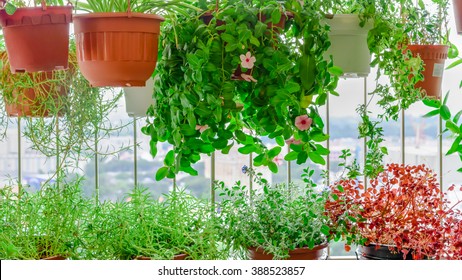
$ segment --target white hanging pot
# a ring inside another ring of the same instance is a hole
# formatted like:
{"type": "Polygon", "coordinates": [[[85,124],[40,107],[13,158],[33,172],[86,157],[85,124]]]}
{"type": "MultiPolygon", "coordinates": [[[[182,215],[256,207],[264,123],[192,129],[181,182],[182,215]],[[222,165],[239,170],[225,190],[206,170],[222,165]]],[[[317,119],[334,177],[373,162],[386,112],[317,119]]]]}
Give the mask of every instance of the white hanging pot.
{"type": "Polygon", "coordinates": [[[152,97],[153,93],[154,81],[152,77],[146,81],[146,86],[142,87],[124,87],[124,93],[126,105],[126,111],[129,116],[134,117],[145,117],[148,109],[150,105],[154,105],[154,101],[152,97]]]}
{"type": "Polygon", "coordinates": [[[360,27],[360,21],[358,15],[354,14],[338,14],[330,18],[326,19],[324,22],[330,26],[329,38],[331,45],[324,55],[327,60],[331,54],[332,55],[334,65],[340,67],[344,72],[343,77],[367,77],[370,72],[370,63],[371,57],[367,42],[367,36],[370,29],[372,29],[373,25],[369,20],[364,27],[360,27]]]}

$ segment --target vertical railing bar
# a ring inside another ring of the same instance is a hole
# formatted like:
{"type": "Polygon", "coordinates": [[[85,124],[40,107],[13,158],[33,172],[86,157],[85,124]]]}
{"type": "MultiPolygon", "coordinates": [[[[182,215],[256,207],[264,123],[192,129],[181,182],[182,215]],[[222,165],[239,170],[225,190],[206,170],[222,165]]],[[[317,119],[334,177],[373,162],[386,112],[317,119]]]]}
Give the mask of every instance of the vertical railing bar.
{"type": "Polygon", "coordinates": [[[138,165],[137,161],[138,157],[138,152],[137,133],[137,119],[135,115],[133,118],[133,123],[134,123],[133,127],[134,131],[133,133],[134,139],[134,188],[136,189],[138,186],[138,165]]]}
{"type": "Polygon", "coordinates": [[[95,153],[94,157],[95,161],[95,182],[96,202],[98,205],[99,201],[99,165],[98,146],[98,129],[96,129],[95,134],[95,153]]]}
{"type": "MultiPolygon", "coordinates": [[[[249,188],[252,193],[253,187],[253,177],[252,173],[250,173],[249,180],[249,188]]],[[[249,166],[252,171],[253,169],[253,153],[250,153],[249,156],[249,166]]]]}
{"type": "MultiPolygon", "coordinates": [[[[328,93],[326,101],[326,134],[330,136],[330,97],[328,93]]],[[[327,176],[326,181],[327,179],[327,185],[330,185],[330,169],[331,165],[330,156],[330,152],[328,156],[327,154],[326,163],[326,167],[327,173],[326,171],[327,176]]],[[[329,137],[326,144],[326,148],[330,151],[330,138],[331,137],[329,137]]]]}
{"type": "Polygon", "coordinates": [[[405,154],[406,150],[405,143],[405,111],[403,108],[401,111],[401,161],[403,165],[406,163],[406,158],[405,154]]]}
{"type": "Polygon", "coordinates": [[[211,197],[212,209],[214,209],[215,201],[215,191],[214,186],[216,179],[216,156],[215,152],[212,152],[211,157],[211,186],[210,184],[211,190],[211,197]]]}
{"type": "Polygon", "coordinates": [[[22,155],[21,136],[21,116],[18,116],[18,122],[17,120],[18,127],[18,131],[17,135],[18,139],[18,183],[19,193],[21,193],[22,185],[22,155]]]}
{"type": "Polygon", "coordinates": [[[59,187],[60,181],[59,183],[60,177],[60,173],[59,175],[60,169],[60,152],[59,133],[59,118],[60,117],[56,116],[56,179],[58,189],[59,187]]]}
{"type": "MultiPolygon", "coordinates": [[[[368,153],[367,146],[367,137],[364,137],[363,142],[363,161],[364,161],[363,165],[364,167],[366,166],[367,158],[367,151],[368,153]]],[[[367,77],[364,77],[364,100],[363,100],[365,108],[365,114],[367,114],[367,77]]],[[[367,177],[364,173],[364,186],[367,190],[368,184],[367,177]]]]}
{"type": "Polygon", "coordinates": [[[440,188],[442,192],[443,190],[443,142],[443,123],[442,118],[440,113],[439,116],[439,122],[438,127],[439,131],[438,142],[439,142],[438,145],[439,151],[438,149],[439,161],[439,174],[440,188]]]}
{"type": "MultiPolygon", "coordinates": [[[[288,187],[291,183],[292,179],[291,180],[292,175],[291,171],[292,171],[291,165],[291,161],[287,161],[287,185],[288,187]]],[[[290,153],[290,145],[287,145],[287,153],[290,153]]]]}

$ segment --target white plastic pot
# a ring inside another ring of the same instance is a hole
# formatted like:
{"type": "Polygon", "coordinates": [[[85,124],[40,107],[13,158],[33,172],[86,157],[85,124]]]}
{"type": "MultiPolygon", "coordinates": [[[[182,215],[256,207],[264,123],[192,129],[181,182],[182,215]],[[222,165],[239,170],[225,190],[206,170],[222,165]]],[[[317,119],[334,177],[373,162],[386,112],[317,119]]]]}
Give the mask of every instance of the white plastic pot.
{"type": "Polygon", "coordinates": [[[352,14],[339,14],[330,19],[326,19],[325,21],[330,27],[329,40],[330,38],[331,45],[325,54],[326,60],[332,54],[334,65],[340,67],[344,72],[343,77],[367,77],[370,72],[370,65],[371,57],[367,42],[367,36],[370,29],[372,29],[373,25],[369,20],[364,27],[360,27],[360,21],[358,15],[352,14]]]}
{"type": "Polygon", "coordinates": [[[154,104],[154,101],[152,97],[153,93],[154,81],[152,77],[146,81],[146,86],[142,87],[128,87],[124,88],[124,93],[126,105],[126,111],[129,116],[134,117],[145,117],[149,106],[154,104]]]}

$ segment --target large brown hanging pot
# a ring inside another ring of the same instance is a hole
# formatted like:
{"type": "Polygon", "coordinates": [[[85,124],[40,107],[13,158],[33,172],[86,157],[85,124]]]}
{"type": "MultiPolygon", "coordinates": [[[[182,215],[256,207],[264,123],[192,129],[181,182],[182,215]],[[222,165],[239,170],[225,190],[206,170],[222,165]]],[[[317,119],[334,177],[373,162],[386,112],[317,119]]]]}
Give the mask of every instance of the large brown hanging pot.
{"type": "Polygon", "coordinates": [[[424,66],[424,70],[422,73],[424,77],[424,81],[420,81],[414,86],[417,88],[421,88],[426,94],[426,96],[431,97],[440,98],[441,94],[441,88],[444,69],[444,63],[448,56],[448,46],[444,45],[408,45],[408,48],[412,53],[414,57],[419,57],[423,60],[424,66]]]}
{"type": "Polygon", "coordinates": [[[453,0],[453,4],[454,16],[456,27],[457,33],[460,35],[462,35],[462,0],[453,0]]]}
{"type": "Polygon", "coordinates": [[[41,7],[34,7],[18,8],[13,15],[8,15],[5,10],[0,10],[0,22],[3,32],[7,51],[12,73],[21,72],[27,72],[50,71],[58,69],[66,69],[68,65],[69,35],[69,25],[72,20],[72,6],[46,6],[43,0],[41,7]]]}
{"type": "Polygon", "coordinates": [[[77,58],[80,69],[84,77],[89,80],[90,84],[97,87],[104,86],[122,87],[143,86],[155,69],[158,55],[158,39],[160,31],[160,23],[165,19],[159,15],[130,12],[130,4],[127,12],[79,14],[74,16],[74,27],[77,50],[77,58]]]}
{"type": "MultiPolygon", "coordinates": [[[[298,248],[289,251],[289,258],[286,260],[317,260],[326,259],[327,255],[327,251],[326,249],[329,244],[325,243],[320,245],[316,246],[312,249],[306,248],[298,248]]],[[[249,248],[250,258],[253,260],[274,260],[274,255],[266,253],[263,249],[259,248],[252,247],[249,248]]]]}

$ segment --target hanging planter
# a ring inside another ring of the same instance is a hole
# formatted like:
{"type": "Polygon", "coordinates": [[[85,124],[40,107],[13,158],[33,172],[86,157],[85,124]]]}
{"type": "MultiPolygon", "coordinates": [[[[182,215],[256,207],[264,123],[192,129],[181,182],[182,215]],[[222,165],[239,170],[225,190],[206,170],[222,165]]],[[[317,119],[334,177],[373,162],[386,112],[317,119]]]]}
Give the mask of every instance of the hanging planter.
{"type": "Polygon", "coordinates": [[[421,74],[424,76],[424,80],[416,83],[415,87],[420,88],[424,91],[427,96],[439,98],[441,95],[441,88],[442,80],[444,69],[444,63],[448,56],[448,46],[444,45],[408,45],[408,48],[412,53],[414,57],[420,57],[423,61],[424,65],[424,69],[421,74]]]}
{"type": "Polygon", "coordinates": [[[0,10],[0,23],[4,36],[7,51],[12,73],[23,72],[27,72],[50,71],[58,69],[66,69],[68,65],[69,25],[72,20],[72,6],[53,6],[49,7],[45,5],[45,1],[42,1],[41,7],[33,7],[19,8],[11,15],[7,14],[5,10],[0,10]]]}
{"type": "Polygon", "coordinates": [[[462,0],[453,0],[453,4],[454,16],[456,27],[457,33],[460,35],[462,35],[462,0]]]}
{"type": "Polygon", "coordinates": [[[343,69],[343,77],[367,77],[370,72],[370,66],[371,56],[367,42],[367,36],[370,29],[372,29],[372,23],[367,22],[364,27],[360,27],[360,21],[358,15],[354,14],[337,14],[332,17],[325,20],[325,21],[330,27],[329,38],[331,45],[324,55],[327,60],[330,55],[333,55],[333,64],[343,69]]]}
{"type": "Polygon", "coordinates": [[[77,48],[77,55],[78,63],[82,73],[90,82],[91,86],[121,86],[125,87],[138,86],[145,86],[145,83],[154,71],[157,62],[158,38],[160,31],[160,24],[165,18],[154,14],[135,13],[130,11],[130,5],[127,12],[95,13],[74,15],[74,26],[77,48]]]}
{"type": "Polygon", "coordinates": [[[153,94],[154,81],[152,77],[146,81],[146,86],[142,87],[128,87],[124,88],[124,94],[126,105],[126,111],[129,116],[134,117],[145,117],[148,109],[150,105],[154,105],[154,101],[152,96],[153,94]]]}
{"type": "MultiPolygon", "coordinates": [[[[312,249],[304,248],[298,248],[289,251],[289,258],[286,260],[317,260],[326,259],[327,255],[327,251],[326,249],[329,244],[325,243],[320,245],[316,246],[312,249]]],[[[249,248],[250,256],[251,260],[273,260],[274,256],[271,254],[265,253],[263,249],[259,248],[249,248]]]]}

